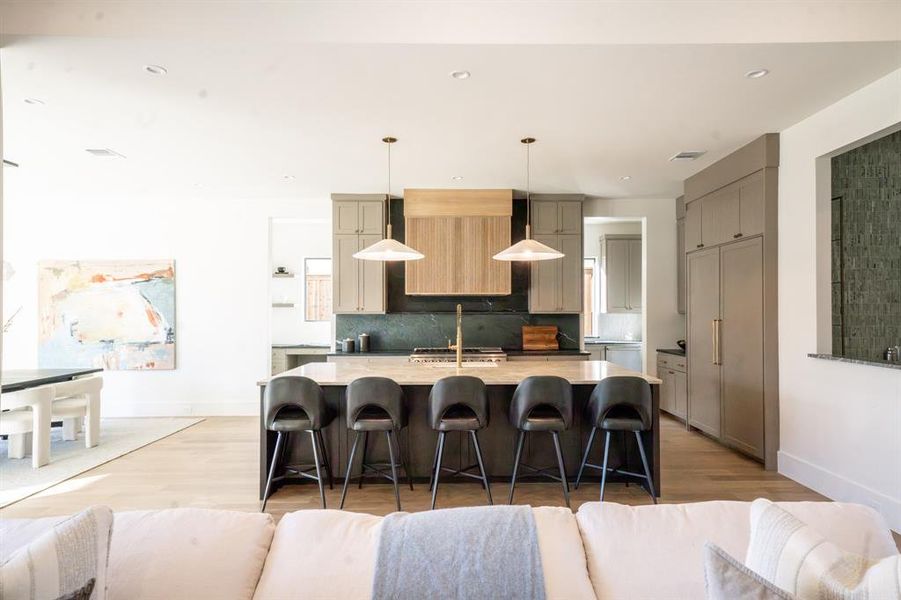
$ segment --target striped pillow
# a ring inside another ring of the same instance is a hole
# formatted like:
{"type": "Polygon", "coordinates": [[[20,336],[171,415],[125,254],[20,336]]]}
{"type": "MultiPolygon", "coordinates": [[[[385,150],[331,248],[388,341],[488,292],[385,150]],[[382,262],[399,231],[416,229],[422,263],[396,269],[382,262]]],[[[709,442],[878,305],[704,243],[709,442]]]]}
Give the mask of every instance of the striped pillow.
{"type": "Polygon", "coordinates": [[[901,555],[891,556],[876,562],[870,562],[861,557],[846,553],[789,513],[765,499],[757,499],[751,505],[751,536],[745,562],[746,566],[777,586],[802,600],[877,600],[901,598],[901,555]]]}
{"type": "Polygon", "coordinates": [[[26,546],[19,549],[0,567],[0,597],[4,600],[55,600],[61,598],[89,598],[93,600],[105,600],[108,558],[113,521],[113,513],[108,507],[97,506],[90,508],[58,524],[26,546]]]}

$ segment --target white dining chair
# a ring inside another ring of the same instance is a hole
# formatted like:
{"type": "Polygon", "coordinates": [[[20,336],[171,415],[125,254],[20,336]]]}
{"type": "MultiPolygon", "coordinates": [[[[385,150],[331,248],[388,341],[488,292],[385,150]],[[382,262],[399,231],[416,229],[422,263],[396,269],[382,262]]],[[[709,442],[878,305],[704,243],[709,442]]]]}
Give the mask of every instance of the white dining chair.
{"type": "Polygon", "coordinates": [[[18,409],[0,411],[0,435],[6,435],[8,443],[7,448],[7,454],[9,459],[20,459],[24,458],[26,454],[26,450],[33,427],[33,416],[31,410],[23,408],[18,409]]]}
{"type": "Polygon", "coordinates": [[[51,410],[53,420],[63,420],[63,440],[75,440],[80,429],[79,425],[84,421],[85,443],[86,448],[94,447],[99,443],[100,419],[100,394],[103,384],[103,379],[99,376],[93,376],[60,383],[54,385],[54,399],[52,403],[51,410]]]}

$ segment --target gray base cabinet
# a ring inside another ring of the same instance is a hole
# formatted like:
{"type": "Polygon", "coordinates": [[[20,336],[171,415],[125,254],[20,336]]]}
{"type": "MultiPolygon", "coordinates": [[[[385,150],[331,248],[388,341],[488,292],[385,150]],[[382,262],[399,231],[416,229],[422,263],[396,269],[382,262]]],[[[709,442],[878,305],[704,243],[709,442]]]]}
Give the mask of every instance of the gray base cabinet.
{"type": "Polygon", "coordinates": [[[608,361],[624,368],[638,372],[643,372],[641,353],[641,343],[618,344],[586,344],[585,348],[590,354],[590,360],[595,360],[608,361]]]}
{"type": "Polygon", "coordinates": [[[684,421],[687,419],[688,408],[687,403],[687,358],[666,353],[658,353],[657,366],[657,377],[662,380],[660,402],[660,408],[684,421]]]}

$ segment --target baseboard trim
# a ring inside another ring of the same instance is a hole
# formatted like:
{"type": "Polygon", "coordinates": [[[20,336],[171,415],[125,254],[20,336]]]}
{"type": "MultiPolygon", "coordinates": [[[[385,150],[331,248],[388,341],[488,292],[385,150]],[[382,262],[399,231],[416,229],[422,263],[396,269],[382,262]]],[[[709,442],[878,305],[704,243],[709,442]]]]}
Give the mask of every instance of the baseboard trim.
{"type": "Polygon", "coordinates": [[[103,417],[166,417],[183,416],[202,417],[225,416],[258,416],[260,408],[258,402],[225,401],[227,402],[211,402],[193,403],[177,402],[143,403],[124,406],[102,406],[102,413],[103,417]]]}
{"type": "Polygon", "coordinates": [[[870,506],[882,515],[891,529],[896,532],[901,532],[901,501],[869,488],[826,469],[783,451],[778,452],[778,472],[783,475],[835,501],[852,502],[870,506]]]}

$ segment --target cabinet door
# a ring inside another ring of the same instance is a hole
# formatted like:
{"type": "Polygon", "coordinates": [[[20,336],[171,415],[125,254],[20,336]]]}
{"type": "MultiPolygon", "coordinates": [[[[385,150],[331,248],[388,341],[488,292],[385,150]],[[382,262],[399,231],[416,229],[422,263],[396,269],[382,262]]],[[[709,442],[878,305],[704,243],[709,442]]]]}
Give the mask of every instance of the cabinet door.
{"type": "Polygon", "coordinates": [[[359,283],[360,285],[359,263],[363,262],[352,257],[360,248],[357,234],[344,235],[336,234],[334,238],[333,263],[333,312],[337,314],[358,312],[360,306],[359,283]]]}
{"type": "Polygon", "coordinates": [[[611,313],[618,313],[629,312],[629,302],[628,283],[630,262],[629,257],[630,240],[624,239],[605,239],[605,248],[604,259],[605,293],[604,312],[611,313]]]}
{"type": "Polygon", "coordinates": [[[617,365],[630,370],[642,373],[641,356],[640,348],[626,348],[614,346],[608,346],[606,349],[606,360],[617,365]]]}
{"type": "Polygon", "coordinates": [[[586,346],[586,350],[590,352],[590,360],[595,361],[601,361],[606,360],[605,351],[605,346],[590,345],[586,346]]]}
{"type": "Polygon", "coordinates": [[[677,271],[677,310],[679,314],[686,314],[686,294],[685,271],[685,218],[677,220],[677,247],[676,251],[677,271]]]}
{"type": "Polygon", "coordinates": [[[719,214],[720,210],[719,195],[716,191],[698,200],[701,205],[701,237],[702,247],[709,247],[719,243],[719,214]]]}
{"type": "Polygon", "coordinates": [[[360,233],[377,235],[382,237],[384,229],[384,203],[380,201],[362,201],[358,203],[359,205],[359,223],[360,233]]]}
{"type": "Polygon", "coordinates": [[[715,243],[720,244],[728,242],[741,237],[739,192],[739,185],[733,184],[721,191],[718,195],[718,220],[717,224],[718,230],[717,237],[715,243]]]}
{"type": "Polygon", "coordinates": [[[696,200],[686,205],[685,229],[685,243],[686,253],[698,249],[703,248],[702,233],[702,200],[696,200]]]}
{"type": "Polygon", "coordinates": [[[557,249],[564,253],[564,257],[558,260],[538,262],[552,262],[559,263],[559,284],[560,296],[559,300],[560,312],[569,313],[581,313],[583,308],[582,298],[583,282],[582,241],[581,235],[559,235],[557,249]]]}
{"type": "Polygon", "coordinates": [[[764,227],[764,180],[762,172],[750,176],[741,182],[739,190],[740,216],[740,233],[745,237],[762,234],[764,227]]]}
{"type": "Polygon", "coordinates": [[[581,234],[582,230],[582,203],[577,201],[562,201],[557,203],[558,209],[558,232],[564,234],[581,234]]]}
{"type": "Polygon", "coordinates": [[[359,217],[359,203],[355,201],[335,201],[333,204],[333,233],[338,234],[356,234],[360,228],[359,217]]]}
{"type": "Polygon", "coordinates": [[[763,458],[764,449],[763,338],[763,258],[762,239],[758,237],[723,247],[721,251],[722,319],[720,330],[722,386],[723,440],[758,458],[763,458]]]}
{"type": "Polygon", "coordinates": [[[629,253],[628,272],[627,301],[627,307],[630,312],[641,312],[642,308],[642,240],[628,240],[629,253]]]}
{"type": "Polygon", "coordinates": [[[685,372],[674,371],[673,379],[674,399],[673,414],[681,418],[685,419],[687,415],[687,376],[685,372]]]}
{"type": "Polygon", "coordinates": [[[720,369],[714,356],[714,321],[720,318],[720,269],[718,248],[710,248],[688,255],[688,331],[687,348],[688,370],[688,412],[690,424],[715,437],[720,437],[721,421],[720,369]]]}
{"type": "Polygon", "coordinates": [[[675,397],[674,380],[673,376],[674,372],[664,368],[658,369],[657,377],[661,380],[659,405],[660,403],[660,409],[668,412],[673,413],[675,405],[675,397]]]}
{"type": "Polygon", "coordinates": [[[531,206],[531,213],[532,231],[533,235],[538,234],[556,234],[559,228],[558,219],[558,207],[556,202],[546,202],[532,201],[531,206]]]}
{"type": "MultiPolygon", "coordinates": [[[[385,313],[385,271],[384,262],[378,261],[357,261],[360,280],[360,311],[370,313],[385,313]]],[[[380,233],[372,235],[359,235],[359,248],[362,249],[383,239],[380,233]]]]}
{"type": "MultiPolygon", "coordinates": [[[[531,264],[530,295],[529,293],[530,313],[549,313],[556,312],[559,308],[559,260],[545,260],[543,261],[536,261],[531,264]]],[[[533,238],[540,242],[552,247],[557,248],[557,235],[534,235],[533,238]]]]}

